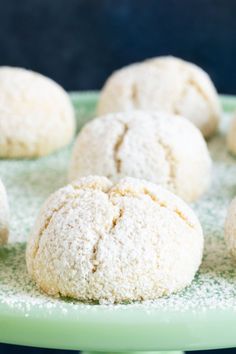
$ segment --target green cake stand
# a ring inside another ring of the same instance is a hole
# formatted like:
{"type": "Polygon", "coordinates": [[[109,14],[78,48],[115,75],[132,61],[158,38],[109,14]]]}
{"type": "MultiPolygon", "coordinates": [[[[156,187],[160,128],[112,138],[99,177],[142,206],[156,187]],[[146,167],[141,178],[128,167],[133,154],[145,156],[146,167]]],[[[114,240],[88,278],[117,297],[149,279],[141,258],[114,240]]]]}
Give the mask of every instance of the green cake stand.
{"type": "MultiPolygon", "coordinates": [[[[236,107],[236,98],[222,95],[221,99],[225,113],[222,117],[222,126],[220,132],[208,143],[214,162],[212,189],[201,200],[193,206],[203,225],[206,241],[206,248],[202,266],[190,287],[178,294],[154,302],[114,305],[84,304],[65,299],[53,299],[41,293],[29,279],[25,264],[25,243],[40,206],[47,196],[66,182],[67,167],[71,151],[71,146],[50,156],[36,160],[0,160],[0,175],[8,190],[12,214],[11,236],[9,245],[0,248],[0,342],[22,345],[51,348],[81,350],[87,353],[98,352],[156,352],[168,351],[176,353],[186,350],[195,350],[232,347],[236,346],[236,270],[225,249],[223,238],[223,224],[228,203],[236,193],[236,160],[228,154],[225,145],[225,132],[232,112],[236,107]]],[[[78,129],[88,120],[94,117],[98,93],[72,93],[71,98],[76,110],[78,129]]]]}

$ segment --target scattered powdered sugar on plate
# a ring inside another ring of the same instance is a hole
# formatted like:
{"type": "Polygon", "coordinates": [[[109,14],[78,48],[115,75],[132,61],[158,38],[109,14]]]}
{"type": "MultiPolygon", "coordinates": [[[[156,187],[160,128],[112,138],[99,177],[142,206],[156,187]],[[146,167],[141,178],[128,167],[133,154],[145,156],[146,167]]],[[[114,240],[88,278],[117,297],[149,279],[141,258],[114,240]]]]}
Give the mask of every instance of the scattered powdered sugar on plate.
{"type": "MultiPolygon", "coordinates": [[[[68,162],[70,155],[71,148],[64,149],[50,156],[35,160],[1,160],[0,165],[0,175],[7,188],[11,210],[11,229],[10,244],[0,249],[0,309],[9,310],[15,309],[22,312],[24,316],[29,316],[33,309],[42,309],[44,314],[50,313],[53,309],[65,315],[71,310],[79,312],[84,309],[95,312],[98,308],[105,308],[112,311],[127,309],[141,309],[149,312],[153,309],[165,311],[175,310],[182,311],[195,311],[211,309],[227,309],[236,310],[236,267],[228,255],[223,238],[223,228],[226,212],[230,201],[236,194],[236,159],[229,155],[226,150],[225,139],[225,132],[229,116],[225,116],[221,132],[209,142],[209,146],[214,163],[213,170],[213,183],[207,194],[193,206],[203,226],[205,237],[205,251],[202,265],[191,286],[180,292],[169,297],[147,302],[117,305],[98,304],[86,304],[66,299],[50,298],[38,290],[27,274],[25,259],[25,242],[32,227],[39,208],[48,195],[66,183],[68,162]]],[[[90,114],[92,110],[90,101],[89,106],[90,114]]],[[[81,110],[86,113],[86,106],[81,110]]]]}
{"type": "Polygon", "coordinates": [[[33,160],[0,160],[0,175],[7,191],[10,207],[11,216],[10,223],[10,237],[9,242],[21,242],[26,240],[31,229],[40,207],[47,197],[53,192],[62,186],[67,183],[67,166],[70,153],[70,149],[67,148],[49,156],[33,160]]]}

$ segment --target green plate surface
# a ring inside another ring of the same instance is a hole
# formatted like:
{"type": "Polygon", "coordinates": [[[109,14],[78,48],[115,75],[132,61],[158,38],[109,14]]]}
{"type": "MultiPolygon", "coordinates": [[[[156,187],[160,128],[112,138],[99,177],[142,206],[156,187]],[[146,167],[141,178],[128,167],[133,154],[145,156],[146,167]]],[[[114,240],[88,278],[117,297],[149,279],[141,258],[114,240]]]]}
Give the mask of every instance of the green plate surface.
{"type": "MultiPolygon", "coordinates": [[[[10,244],[0,249],[0,342],[54,348],[58,348],[107,351],[129,351],[180,350],[219,348],[236,346],[236,267],[228,256],[223,239],[223,227],[227,206],[236,193],[236,159],[228,154],[225,145],[225,134],[232,112],[236,107],[236,97],[221,96],[224,112],[220,131],[209,143],[209,148],[214,161],[212,186],[203,198],[193,206],[202,223],[206,240],[203,263],[191,286],[177,294],[151,302],[116,305],[106,305],[88,304],[59,299],[50,298],[40,292],[30,280],[27,274],[24,255],[25,251],[25,243],[40,206],[48,195],[56,189],[66,184],[68,163],[71,151],[71,146],[49,156],[36,160],[0,160],[0,175],[8,190],[12,218],[10,244]]],[[[95,115],[95,107],[98,95],[94,93],[72,93],[71,97],[77,112],[78,129],[89,119],[95,115]]]]}

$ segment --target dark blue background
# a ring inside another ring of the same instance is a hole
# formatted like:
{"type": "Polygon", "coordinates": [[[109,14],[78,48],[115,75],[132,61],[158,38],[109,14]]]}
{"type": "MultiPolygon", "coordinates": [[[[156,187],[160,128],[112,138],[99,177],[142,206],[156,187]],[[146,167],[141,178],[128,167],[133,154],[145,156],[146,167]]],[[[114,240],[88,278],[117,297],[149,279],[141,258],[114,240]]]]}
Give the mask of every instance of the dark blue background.
{"type": "MultiPolygon", "coordinates": [[[[0,65],[8,65],[21,66],[38,71],[56,80],[68,90],[84,90],[99,89],[108,75],[115,69],[132,62],[159,55],[172,54],[197,63],[210,73],[219,91],[223,93],[236,94],[236,0],[53,0],[0,0],[0,65]]],[[[6,345],[0,345],[0,353],[50,353],[55,351],[28,348],[6,345]]]]}
{"type": "Polygon", "coordinates": [[[236,17],[236,0],[230,0],[56,0],[0,0],[0,65],[5,64],[23,66],[38,71],[55,79],[69,90],[99,89],[108,75],[115,69],[131,62],[158,55],[173,54],[195,62],[208,71],[214,80],[220,92],[236,94],[236,17]]]}

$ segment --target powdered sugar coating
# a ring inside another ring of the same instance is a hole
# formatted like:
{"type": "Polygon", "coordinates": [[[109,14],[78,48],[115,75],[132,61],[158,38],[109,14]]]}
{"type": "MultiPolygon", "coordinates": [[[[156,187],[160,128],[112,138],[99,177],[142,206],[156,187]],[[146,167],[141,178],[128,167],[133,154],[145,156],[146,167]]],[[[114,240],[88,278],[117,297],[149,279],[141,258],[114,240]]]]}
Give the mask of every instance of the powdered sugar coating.
{"type": "Polygon", "coordinates": [[[142,178],[161,185],[167,188],[187,201],[193,201],[200,197],[208,188],[211,178],[211,161],[206,144],[199,130],[190,122],[179,116],[175,116],[162,112],[133,111],[131,112],[115,113],[100,117],[87,124],[78,135],[73,151],[69,172],[69,180],[92,174],[103,175],[115,181],[126,176],[131,176],[137,178],[142,178]]]}
{"type": "MultiPolygon", "coordinates": [[[[227,152],[225,140],[229,119],[228,115],[223,115],[220,132],[209,142],[209,148],[214,161],[212,186],[203,197],[192,206],[199,217],[204,230],[205,242],[203,262],[191,285],[178,293],[152,301],[145,301],[126,304],[112,305],[80,302],[66,299],[50,297],[40,291],[30,279],[25,265],[25,242],[33,225],[39,209],[46,197],[60,187],[66,184],[68,162],[71,152],[70,147],[42,159],[34,160],[0,160],[0,174],[4,183],[7,188],[11,210],[11,234],[8,245],[0,248],[0,305],[5,312],[18,313],[23,317],[32,317],[36,311],[39,316],[57,315],[67,319],[72,315],[79,319],[85,310],[88,315],[96,313],[99,317],[104,315],[99,310],[108,312],[113,321],[113,314],[125,314],[131,317],[135,311],[143,313],[147,316],[152,315],[158,318],[159,313],[169,313],[173,311],[199,315],[203,312],[204,322],[208,311],[236,311],[236,270],[235,265],[228,253],[223,236],[223,229],[226,213],[230,202],[236,193],[235,188],[236,162],[235,158],[227,152]]],[[[94,116],[96,94],[80,93],[73,96],[76,105],[79,124],[94,116]]],[[[234,102],[230,105],[236,107],[234,102]]]]}
{"type": "Polygon", "coordinates": [[[36,157],[46,155],[68,144],[71,140],[74,134],[75,126],[74,111],[67,93],[58,84],[46,77],[34,72],[20,68],[8,67],[0,67],[0,157],[16,158],[25,157],[36,157]]]}
{"type": "Polygon", "coordinates": [[[225,231],[224,236],[225,234],[225,241],[229,252],[235,259],[236,257],[236,198],[234,198],[230,204],[227,214],[225,222],[225,231]]]}
{"type": "Polygon", "coordinates": [[[0,246],[6,243],[8,239],[9,229],[9,209],[6,190],[1,180],[0,181],[0,246]]]}
{"type": "Polygon", "coordinates": [[[149,182],[130,178],[126,178],[113,185],[106,177],[87,176],[61,189],[52,195],[41,210],[27,248],[26,256],[28,269],[30,274],[40,288],[50,295],[61,295],[87,301],[92,300],[114,302],[120,303],[124,301],[151,300],[177,291],[190,284],[201,262],[203,247],[203,236],[200,224],[194,214],[186,204],[166,190],[149,182]]]}
{"type": "Polygon", "coordinates": [[[140,109],[147,110],[162,110],[171,113],[176,113],[184,116],[194,123],[202,132],[205,137],[209,137],[216,131],[220,114],[219,102],[215,88],[210,78],[207,73],[197,66],[193,64],[175,57],[167,56],[147,60],[143,62],[130,65],[115,72],[109,77],[102,90],[98,106],[98,114],[103,115],[112,112],[127,111],[140,109]]]}

